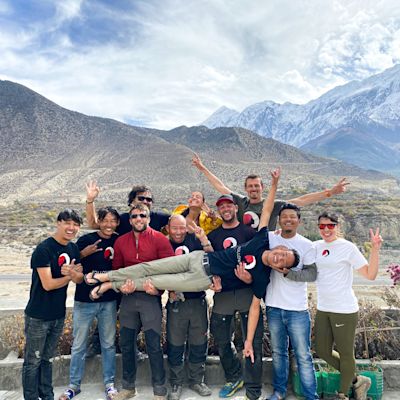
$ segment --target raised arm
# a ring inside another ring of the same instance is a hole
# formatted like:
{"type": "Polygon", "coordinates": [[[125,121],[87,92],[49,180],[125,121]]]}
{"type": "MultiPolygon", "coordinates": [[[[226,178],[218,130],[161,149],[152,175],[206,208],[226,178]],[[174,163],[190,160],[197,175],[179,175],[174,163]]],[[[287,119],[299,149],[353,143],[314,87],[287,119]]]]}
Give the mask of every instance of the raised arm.
{"type": "Polygon", "coordinates": [[[263,203],[263,207],[260,219],[258,230],[268,225],[274,206],[275,197],[280,176],[281,171],[280,168],[276,168],[275,170],[271,171],[271,178],[272,176],[271,187],[267,197],[263,203]]]}
{"type": "Polygon", "coordinates": [[[192,158],[192,165],[196,167],[207,179],[212,186],[213,186],[215,190],[222,194],[228,194],[232,193],[231,189],[230,189],[216,176],[207,169],[202,162],[199,156],[195,153],[194,154],[192,158]]]}
{"type": "Polygon", "coordinates": [[[377,228],[375,232],[371,229],[370,230],[371,246],[371,250],[369,259],[369,263],[357,270],[364,277],[369,280],[375,280],[377,276],[378,272],[379,264],[379,251],[383,242],[383,240],[379,232],[379,228],[377,228]]]}
{"type": "Polygon", "coordinates": [[[347,182],[347,178],[341,178],[339,182],[330,189],[327,189],[323,191],[310,193],[299,197],[288,200],[288,202],[292,203],[300,207],[322,201],[333,196],[344,192],[347,186],[351,182],[347,182]]]}
{"type": "Polygon", "coordinates": [[[97,185],[97,182],[94,180],[90,180],[86,185],[86,191],[87,195],[86,202],[86,213],[87,223],[90,228],[95,229],[99,229],[99,224],[98,224],[94,201],[98,196],[100,189],[97,185]]]}

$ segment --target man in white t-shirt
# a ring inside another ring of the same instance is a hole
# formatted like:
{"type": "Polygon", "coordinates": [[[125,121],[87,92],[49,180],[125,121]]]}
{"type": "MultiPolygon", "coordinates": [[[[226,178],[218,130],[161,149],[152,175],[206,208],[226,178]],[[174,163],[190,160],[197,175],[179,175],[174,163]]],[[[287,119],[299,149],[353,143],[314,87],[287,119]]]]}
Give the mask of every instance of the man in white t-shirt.
{"type": "Polygon", "coordinates": [[[300,262],[298,266],[288,272],[275,270],[271,270],[270,281],[267,290],[265,299],[267,319],[271,338],[273,374],[273,386],[274,392],[268,399],[273,400],[283,399],[286,395],[289,371],[289,339],[297,362],[299,375],[305,398],[309,400],[318,399],[316,392],[316,383],[312,358],[310,350],[310,336],[311,328],[307,297],[307,281],[315,281],[317,273],[315,265],[315,253],[312,242],[296,232],[300,222],[300,210],[295,204],[285,203],[279,211],[279,222],[281,229],[281,234],[269,233],[270,247],[274,248],[280,245],[296,250],[300,256],[300,262]]]}

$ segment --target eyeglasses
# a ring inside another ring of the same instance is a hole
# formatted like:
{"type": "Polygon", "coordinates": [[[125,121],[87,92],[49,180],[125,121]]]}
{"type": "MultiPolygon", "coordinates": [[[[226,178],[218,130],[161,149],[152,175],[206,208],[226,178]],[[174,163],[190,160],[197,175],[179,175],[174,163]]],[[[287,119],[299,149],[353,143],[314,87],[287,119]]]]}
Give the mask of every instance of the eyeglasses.
{"type": "Polygon", "coordinates": [[[136,219],[140,217],[141,218],[147,218],[147,214],[143,214],[142,213],[138,214],[131,214],[130,217],[132,219],[136,219]]]}
{"type": "Polygon", "coordinates": [[[151,197],[141,196],[137,196],[138,201],[141,201],[142,202],[146,200],[146,201],[150,203],[154,201],[153,200],[151,197]]]}
{"type": "Polygon", "coordinates": [[[326,229],[325,228],[326,226],[329,230],[333,230],[337,224],[333,223],[329,223],[327,224],[319,224],[318,226],[320,230],[326,229]]]}

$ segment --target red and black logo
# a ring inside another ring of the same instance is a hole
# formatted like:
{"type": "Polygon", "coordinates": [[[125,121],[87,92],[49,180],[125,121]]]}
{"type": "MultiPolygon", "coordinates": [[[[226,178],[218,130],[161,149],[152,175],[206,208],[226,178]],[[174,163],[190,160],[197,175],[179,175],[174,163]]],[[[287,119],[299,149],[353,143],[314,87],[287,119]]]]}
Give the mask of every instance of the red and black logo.
{"type": "Polygon", "coordinates": [[[330,254],[329,250],[328,249],[324,249],[322,252],[322,256],[325,257],[329,256],[330,254]]]}
{"type": "Polygon", "coordinates": [[[113,247],[110,246],[108,247],[104,250],[104,258],[107,260],[112,260],[114,257],[114,251],[113,247]]]}
{"type": "Polygon", "coordinates": [[[244,258],[243,262],[245,263],[245,269],[249,270],[250,269],[254,268],[256,265],[256,258],[252,255],[245,255],[244,258]]]}
{"type": "Polygon", "coordinates": [[[260,222],[259,216],[255,213],[251,211],[246,211],[243,216],[243,223],[246,225],[248,225],[255,229],[256,228],[259,226],[259,222],[260,222]]]}
{"type": "Polygon", "coordinates": [[[65,264],[70,264],[70,257],[67,253],[63,253],[59,255],[58,260],[58,266],[60,267],[65,264]]]}
{"type": "Polygon", "coordinates": [[[227,237],[223,242],[223,248],[225,249],[238,246],[237,245],[237,241],[236,239],[232,237],[227,237]]]}
{"type": "Polygon", "coordinates": [[[175,254],[176,256],[181,255],[189,254],[190,252],[187,246],[183,245],[178,247],[175,249],[175,254]]]}

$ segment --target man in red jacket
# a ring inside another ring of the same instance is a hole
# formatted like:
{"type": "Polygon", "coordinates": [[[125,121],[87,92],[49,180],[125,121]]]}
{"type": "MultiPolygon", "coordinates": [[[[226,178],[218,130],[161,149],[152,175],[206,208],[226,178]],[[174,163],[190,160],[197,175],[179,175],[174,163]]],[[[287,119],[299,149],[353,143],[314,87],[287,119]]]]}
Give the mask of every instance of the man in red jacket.
{"type": "MultiPolygon", "coordinates": [[[[122,363],[123,373],[122,382],[123,390],[117,395],[116,400],[128,399],[136,394],[135,384],[137,367],[136,348],[137,336],[142,326],[144,331],[146,346],[151,368],[154,399],[161,400],[166,398],[167,390],[165,384],[165,372],[163,362],[163,354],[160,342],[162,314],[161,297],[148,294],[144,292],[135,292],[122,298],[120,309],[120,343],[122,355],[122,363]]],[[[149,227],[150,217],[150,212],[147,206],[143,204],[135,204],[129,212],[132,231],[125,234],[116,240],[114,247],[113,269],[118,269],[148,261],[174,256],[174,252],[168,239],[162,234],[149,227]]],[[[122,292],[129,293],[134,290],[133,284],[130,288],[128,283],[122,292]]]]}

